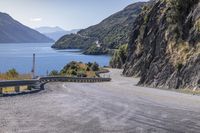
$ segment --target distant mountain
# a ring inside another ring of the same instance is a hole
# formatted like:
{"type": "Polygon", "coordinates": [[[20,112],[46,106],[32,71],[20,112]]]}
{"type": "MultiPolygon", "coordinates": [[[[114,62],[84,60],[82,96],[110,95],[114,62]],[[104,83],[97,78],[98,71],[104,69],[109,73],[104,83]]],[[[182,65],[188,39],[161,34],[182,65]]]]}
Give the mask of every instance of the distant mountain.
{"type": "Polygon", "coordinates": [[[0,43],[38,43],[49,42],[53,42],[53,40],[38,32],[20,23],[12,18],[12,17],[5,13],[1,13],[0,11],[0,43]]]}
{"type": "Polygon", "coordinates": [[[34,30],[36,30],[41,33],[51,33],[56,32],[65,31],[65,30],[57,26],[55,27],[51,27],[46,26],[42,27],[39,27],[34,30]]]}
{"type": "Polygon", "coordinates": [[[90,27],[86,29],[80,30],[77,34],[73,34],[67,35],[59,39],[52,47],[55,48],[59,49],[74,48],[79,48],[84,49],[84,53],[87,54],[106,54],[124,44],[128,43],[129,37],[130,32],[132,28],[132,25],[134,22],[139,13],[141,13],[142,9],[142,8],[145,4],[145,2],[137,2],[139,3],[132,4],[128,6],[124,9],[123,10],[116,13],[107,18],[100,23],[96,25],[90,27]]]}
{"type": "Polygon", "coordinates": [[[73,30],[67,31],[57,26],[58,27],[41,27],[34,29],[41,33],[45,35],[50,38],[51,38],[56,41],[61,37],[68,34],[76,33],[80,30],[79,29],[75,29],[73,30]]]}

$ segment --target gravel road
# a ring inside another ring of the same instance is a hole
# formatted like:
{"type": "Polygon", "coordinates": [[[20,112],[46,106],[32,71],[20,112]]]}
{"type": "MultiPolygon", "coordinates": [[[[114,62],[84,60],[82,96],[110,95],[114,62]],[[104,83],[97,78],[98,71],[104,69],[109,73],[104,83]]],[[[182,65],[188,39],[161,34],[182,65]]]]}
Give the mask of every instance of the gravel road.
{"type": "Polygon", "coordinates": [[[111,74],[112,82],[102,83],[50,83],[45,86],[45,90],[38,93],[28,95],[12,97],[0,98],[0,133],[157,133],[200,133],[200,97],[191,95],[157,89],[135,86],[137,79],[124,77],[120,76],[121,70],[112,69],[111,74]]]}

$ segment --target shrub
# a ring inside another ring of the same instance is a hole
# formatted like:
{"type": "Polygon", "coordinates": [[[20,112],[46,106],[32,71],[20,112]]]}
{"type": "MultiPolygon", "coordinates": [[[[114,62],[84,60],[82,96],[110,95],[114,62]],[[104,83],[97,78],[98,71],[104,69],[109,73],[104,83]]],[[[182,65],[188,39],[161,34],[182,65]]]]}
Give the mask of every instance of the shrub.
{"type": "Polygon", "coordinates": [[[13,78],[18,77],[19,74],[18,73],[16,70],[16,68],[15,70],[14,68],[9,70],[6,72],[6,76],[7,74],[8,76],[13,78]]]}
{"type": "Polygon", "coordinates": [[[78,73],[74,70],[72,70],[71,75],[76,76],[77,74],[78,73]]]}
{"type": "Polygon", "coordinates": [[[55,76],[60,75],[58,71],[56,70],[52,70],[49,75],[50,76],[55,76]]]}
{"type": "Polygon", "coordinates": [[[113,55],[111,60],[110,63],[111,67],[116,68],[122,68],[123,64],[124,65],[127,58],[128,51],[127,53],[128,48],[128,44],[125,44],[121,46],[116,50],[115,51],[114,55],[113,55]]]}
{"type": "Polygon", "coordinates": [[[99,65],[95,62],[94,62],[91,67],[92,70],[94,71],[98,71],[99,69],[99,65]]]}
{"type": "Polygon", "coordinates": [[[180,71],[182,69],[183,65],[182,63],[178,63],[176,66],[177,70],[180,71]]]}
{"type": "Polygon", "coordinates": [[[60,72],[61,75],[71,76],[84,77],[95,77],[96,75],[94,71],[98,71],[100,69],[98,64],[96,62],[94,63],[87,62],[89,63],[85,64],[81,62],[75,62],[73,61],[71,62],[64,67],[60,72]]]}

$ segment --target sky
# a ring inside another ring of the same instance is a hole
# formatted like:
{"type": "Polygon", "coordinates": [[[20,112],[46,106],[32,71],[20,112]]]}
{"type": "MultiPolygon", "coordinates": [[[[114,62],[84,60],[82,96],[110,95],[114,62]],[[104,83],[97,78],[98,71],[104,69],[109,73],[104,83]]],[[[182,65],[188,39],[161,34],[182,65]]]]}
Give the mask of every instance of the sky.
{"type": "Polygon", "coordinates": [[[53,27],[58,26],[64,28],[65,30],[78,29],[82,29],[98,23],[112,14],[121,10],[126,7],[126,6],[135,2],[142,1],[148,1],[146,0],[0,0],[0,12],[8,13],[11,16],[23,24],[33,28],[44,26],[48,26],[53,27]]]}

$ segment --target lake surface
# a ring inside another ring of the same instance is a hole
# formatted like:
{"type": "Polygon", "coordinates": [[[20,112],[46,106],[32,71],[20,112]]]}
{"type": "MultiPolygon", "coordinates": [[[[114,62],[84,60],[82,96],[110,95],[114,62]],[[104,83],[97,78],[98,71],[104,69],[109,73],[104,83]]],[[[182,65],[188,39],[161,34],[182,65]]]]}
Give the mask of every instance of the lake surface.
{"type": "Polygon", "coordinates": [[[18,72],[23,73],[30,73],[32,68],[32,57],[34,52],[36,55],[36,71],[37,75],[44,75],[52,70],[60,70],[68,63],[72,61],[81,61],[85,63],[90,62],[95,62],[95,61],[101,66],[105,66],[109,65],[110,56],[102,56],[84,55],[79,51],[81,50],[56,50],[51,48],[52,44],[48,43],[25,43],[21,44],[15,43],[17,44],[0,44],[0,72],[4,72],[12,68],[15,68],[18,72]]]}

